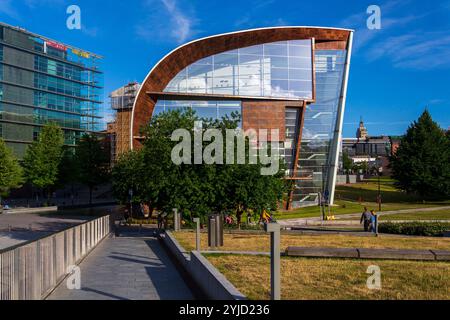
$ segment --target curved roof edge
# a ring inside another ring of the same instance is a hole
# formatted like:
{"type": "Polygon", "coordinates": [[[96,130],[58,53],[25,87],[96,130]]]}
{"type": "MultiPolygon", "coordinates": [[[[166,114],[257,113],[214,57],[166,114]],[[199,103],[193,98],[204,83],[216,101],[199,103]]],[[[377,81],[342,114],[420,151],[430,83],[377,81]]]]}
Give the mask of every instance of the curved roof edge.
{"type": "Polygon", "coordinates": [[[176,47],[159,60],[153,67],[146,76],[142,84],[137,93],[136,98],[133,105],[131,116],[130,131],[130,142],[131,150],[135,149],[133,144],[134,138],[134,123],[135,109],[138,101],[138,97],[141,95],[141,91],[144,90],[144,85],[147,81],[155,69],[164,61],[174,53],[182,48],[186,47],[195,43],[203,41],[208,39],[236,34],[250,32],[273,29],[311,29],[334,30],[346,31],[353,34],[354,30],[355,29],[351,29],[332,27],[306,26],[275,26],[271,27],[264,27],[248,29],[234,31],[211,35],[196,39],[192,40],[177,47],[176,47]]]}

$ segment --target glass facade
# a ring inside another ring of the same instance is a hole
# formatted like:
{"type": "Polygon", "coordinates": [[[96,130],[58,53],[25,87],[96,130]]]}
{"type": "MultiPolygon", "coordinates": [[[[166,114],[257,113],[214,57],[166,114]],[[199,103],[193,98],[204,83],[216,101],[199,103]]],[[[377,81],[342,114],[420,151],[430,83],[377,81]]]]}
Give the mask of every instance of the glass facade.
{"type": "MultiPolygon", "coordinates": [[[[163,91],[167,93],[179,93],[196,95],[190,98],[179,98],[185,101],[165,100],[157,102],[153,113],[157,114],[168,110],[186,107],[195,109],[200,117],[217,119],[236,110],[241,113],[242,103],[257,101],[276,100],[284,105],[285,140],[280,142],[281,152],[287,166],[287,176],[294,181],[295,187],[290,204],[292,208],[317,204],[320,192],[332,202],[334,177],[336,165],[341,117],[345,101],[343,96],[344,77],[346,73],[347,49],[318,49],[332,46],[318,46],[313,50],[314,39],[271,42],[232,50],[205,57],[186,67],[174,77],[163,91]],[[307,101],[303,120],[301,103],[293,104],[292,101],[307,101]],[[206,101],[189,100],[197,99],[206,101]]],[[[279,112],[273,120],[265,112],[260,118],[256,109],[259,104],[249,104],[243,117],[247,116],[249,125],[262,126],[265,122],[270,126],[280,126],[279,112]]],[[[280,110],[278,106],[274,105],[274,109],[280,110]]],[[[332,40],[328,38],[319,42],[332,40]]]]}
{"type": "Polygon", "coordinates": [[[316,203],[319,192],[326,193],[328,183],[332,177],[332,168],[331,164],[332,152],[337,152],[337,150],[330,150],[334,138],[336,133],[336,121],[340,100],[344,77],[345,64],[347,55],[347,50],[315,50],[315,57],[316,81],[316,103],[307,106],[305,115],[300,154],[298,165],[298,177],[304,178],[304,180],[296,180],[296,189],[294,192],[293,203],[294,207],[299,206],[316,203]]]}
{"type": "Polygon", "coordinates": [[[27,145],[36,139],[42,126],[49,122],[55,122],[64,130],[66,146],[75,146],[82,133],[102,130],[99,113],[102,104],[103,86],[103,75],[99,68],[100,57],[84,51],[64,45],[10,26],[0,24],[0,135],[19,157],[23,156],[27,145]]]}
{"type": "Polygon", "coordinates": [[[258,45],[225,52],[204,58],[187,67],[175,76],[164,91],[169,92],[244,96],[312,99],[313,94],[312,73],[312,40],[295,40],[277,42],[258,45]]]}
{"type": "Polygon", "coordinates": [[[231,114],[234,113],[241,114],[241,101],[187,101],[165,100],[159,100],[156,105],[153,114],[153,116],[163,112],[173,110],[187,108],[192,108],[200,118],[217,120],[227,116],[231,118],[231,114]]]}

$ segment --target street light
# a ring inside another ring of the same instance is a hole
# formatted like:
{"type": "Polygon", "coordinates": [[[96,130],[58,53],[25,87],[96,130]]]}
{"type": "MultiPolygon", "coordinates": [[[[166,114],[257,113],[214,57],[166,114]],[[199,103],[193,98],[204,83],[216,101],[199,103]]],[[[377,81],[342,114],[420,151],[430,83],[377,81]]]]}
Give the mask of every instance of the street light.
{"type": "Polygon", "coordinates": [[[378,177],[378,195],[377,199],[379,206],[379,210],[381,213],[382,207],[381,190],[380,182],[380,178],[383,171],[382,165],[378,161],[378,167],[377,171],[378,177]]]}

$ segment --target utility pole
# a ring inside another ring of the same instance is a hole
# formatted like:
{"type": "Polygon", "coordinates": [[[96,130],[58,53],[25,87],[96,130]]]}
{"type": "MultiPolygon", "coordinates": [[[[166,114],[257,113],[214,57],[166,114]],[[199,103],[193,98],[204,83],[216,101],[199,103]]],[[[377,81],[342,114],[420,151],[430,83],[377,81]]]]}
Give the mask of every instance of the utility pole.
{"type": "Polygon", "coordinates": [[[380,164],[377,171],[378,177],[378,199],[379,208],[379,212],[381,212],[382,208],[381,188],[380,179],[381,175],[383,171],[383,169],[381,165],[380,164]]]}

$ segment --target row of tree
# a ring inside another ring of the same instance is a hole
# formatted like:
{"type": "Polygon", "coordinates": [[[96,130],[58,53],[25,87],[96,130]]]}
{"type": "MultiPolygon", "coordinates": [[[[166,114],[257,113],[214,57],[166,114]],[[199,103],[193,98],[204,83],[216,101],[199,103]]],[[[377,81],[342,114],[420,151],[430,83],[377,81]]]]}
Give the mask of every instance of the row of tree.
{"type": "MultiPolygon", "coordinates": [[[[173,148],[179,143],[171,140],[171,135],[175,130],[183,128],[194,134],[194,122],[200,120],[192,110],[177,110],[160,114],[153,118],[143,133],[145,137],[142,148],[138,151],[133,151],[122,156],[112,170],[113,191],[117,199],[124,203],[145,203],[150,207],[151,213],[155,208],[169,213],[175,207],[187,218],[199,217],[203,218],[212,213],[232,214],[237,216],[238,225],[244,212],[260,215],[265,211],[269,212],[278,208],[289,188],[289,183],[284,179],[285,171],[283,164],[275,175],[262,175],[260,169],[264,166],[258,157],[256,164],[249,164],[249,139],[246,140],[246,164],[203,164],[199,165],[183,164],[178,165],[173,162],[171,156],[173,148]]],[[[226,129],[236,129],[240,121],[239,116],[235,115],[216,121],[211,120],[203,121],[203,131],[210,129],[219,129],[224,137],[226,129]]],[[[194,147],[191,147],[191,154],[186,155],[190,160],[194,158],[194,147]]],[[[223,154],[226,158],[227,151],[224,143],[223,148],[223,154]]],[[[236,156],[236,146],[233,155],[236,156]]]]}
{"type": "Polygon", "coordinates": [[[27,149],[22,162],[17,159],[1,138],[0,141],[0,195],[7,196],[11,189],[18,188],[27,183],[43,192],[48,198],[55,189],[71,183],[82,183],[90,188],[90,203],[92,203],[92,192],[95,186],[107,181],[109,177],[109,152],[98,136],[91,134],[83,135],[76,149],[64,146],[64,133],[56,124],[50,123],[43,127],[37,139],[27,149]]]}

